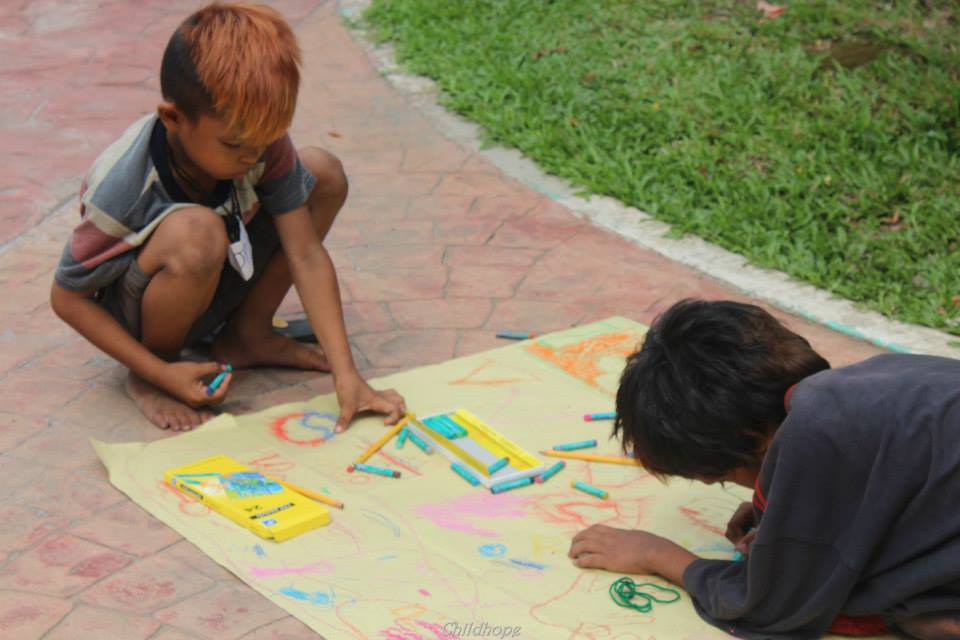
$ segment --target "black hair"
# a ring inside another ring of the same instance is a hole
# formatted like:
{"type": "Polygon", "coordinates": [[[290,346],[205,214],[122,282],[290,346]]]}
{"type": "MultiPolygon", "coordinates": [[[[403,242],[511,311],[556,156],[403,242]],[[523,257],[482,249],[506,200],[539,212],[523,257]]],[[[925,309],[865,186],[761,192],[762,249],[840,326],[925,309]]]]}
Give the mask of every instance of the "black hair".
{"type": "Polygon", "coordinates": [[[165,49],[162,59],[160,73],[160,86],[164,99],[176,105],[191,122],[196,122],[201,115],[212,115],[214,111],[212,98],[200,79],[194,59],[191,46],[183,30],[196,25],[197,21],[197,13],[187,18],[173,33],[165,49]]]}
{"type": "Polygon", "coordinates": [[[759,465],[762,446],[785,418],[784,394],[796,382],[830,366],[804,338],[791,331],[763,309],[753,305],[729,301],[711,301],[687,299],[675,304],[654,321],[640,349],[629,357],[617,393],[614,433],[622,436],[624,450],[634,455],[649,472],[662,476],[675,475],[690,478],[721,477],[733,469],[759,465]]]}

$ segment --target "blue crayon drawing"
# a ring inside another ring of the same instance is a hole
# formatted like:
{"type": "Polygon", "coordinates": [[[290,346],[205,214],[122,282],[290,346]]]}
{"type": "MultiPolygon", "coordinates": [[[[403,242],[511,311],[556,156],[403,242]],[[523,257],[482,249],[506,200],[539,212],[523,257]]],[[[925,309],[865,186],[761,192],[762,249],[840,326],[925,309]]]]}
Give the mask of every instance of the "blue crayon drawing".
{"type": "Polygon", "coordinates": [[[333,608],[334,593],[332,589],[330,594],[320,591],[310,593],[303,591],[291,586],[280,588],[279,592],[284,595],[295,599],[304,602],[321,606],[328,608],[333,608]]]}
{"type": "Polygon", "coordinates": [[[483,556],[493,558],[501,557],[505,555],[506,551],[506,546],[502,544],[486,544],[478,547],[478,552],[483,556]]]}
{"type": "Polygon", "coordinates": [[[536,569],[541,571],[546,569],[546,565],[543,565],[535,562],[527,561],[516,559],[510,559],[509,562],[517,566],[536,569]]]}
{"type": "Polygon", "coordinates": [[[254,546],[254,550],[256,554],[260,557],[265,557],[266,553],[260,544],[258,544],[254,546]]]}

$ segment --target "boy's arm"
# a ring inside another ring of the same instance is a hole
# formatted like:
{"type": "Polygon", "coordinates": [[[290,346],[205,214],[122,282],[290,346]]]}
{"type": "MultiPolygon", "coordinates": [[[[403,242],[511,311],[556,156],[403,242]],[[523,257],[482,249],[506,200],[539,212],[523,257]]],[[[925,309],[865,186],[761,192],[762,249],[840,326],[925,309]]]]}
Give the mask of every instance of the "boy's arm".
{"type": "Polygon", "coordinates": [[[338,432],[344,430],[358,411],[370,410],[387,414],[386,424],[396,423],[406,410],[403,398],[393,390],[375,391],[360,377],[353,360],[345,328],[340,294],[335,268],[329,255],[316,233],[307,207],[303,206],[274,218],[296,288],[310,322],[330,364],[340,407],[340,414],[335,428],[338,432]]]}
{"type": "Polygon", "coordinates": [[[174,397],[193,407],[218,404],[223,401],[229,386],[229,379],[211,395],[207,395],[203,378],[217,375],[222,366],[214,362],[201,363],[191,362],[167,362],[157,356],[130,335],[111,315],[92,299],[92,292],[79,292],[68,290],[55,281],[51,291],[51,307],[58,316],[94,345],[127,367],[135,374],[149,383],[169,393],[174,397]]]}
{"type": "Polygon", "coordinates": [[[683,575],[688,566],[700,557],[669,540],[644,531],[618,529],[602,525],[594,525],[574,536],[569,554],[578,567],[602,569],[619,573],[636,574],[657,574],[678,585],[683,586],[683,575]]]}

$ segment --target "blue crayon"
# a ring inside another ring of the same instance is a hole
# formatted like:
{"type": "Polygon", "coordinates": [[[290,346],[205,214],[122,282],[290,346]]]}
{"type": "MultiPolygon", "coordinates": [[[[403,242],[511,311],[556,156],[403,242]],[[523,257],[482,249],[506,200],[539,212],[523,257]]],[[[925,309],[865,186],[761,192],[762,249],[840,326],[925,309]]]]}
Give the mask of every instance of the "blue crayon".
{"type": "Polygon", "coordinates": [[[423,423],[435,432],[449,439],[453,436],[453,434],[446,424],[438,416],[423,420],[423,423]]]}
{"type": "Polygon", "coordinates": [[[401,476],[401,472],[394,470],[361,463],[354,463],[353,468],[358,471],[380,475],[387,477],[398,478],[401,476]]]}
{"type": "Polygon", "coordinates": [[[487,470],[489,475],[492,475],[496,472],[504,467],[509,463],[509,459],[507,456],[496,461],[490,465],[487,470]]]}
{"type": "Polygon", "coordinates": [[[600,412],[598,413],[590,413],[583,416],[584,421],[611,420],[616,419],[616,412],[600,412]]]}
{"type": "Polygon", "coordinates": [[[733,555],[731,559],[734,561],[739,561],[743,560],[744,557],[742,552],[738,550],[733,553],[733,555]]]}
{"type": "Polygon", "coordinates": [[[408,437],[408,432],[406,428],[403,428],[400,432],[397,438],[396,443],[396,448],[401,449],[404,445],[408,437]]]}
{"type": "Polygon", "coordinates": [[[433,447],[426,442],[422,439],[415,433],[413,431],[409,431],[408,438],[417,446],[427,454],[433,454],[433,447]]]}
{"type": "Polygon", "coordinates": [[[589,494],[602,499],[608,499],[608,492],[579,481],[572,481],[571,484],[572,487],[589,494]]]}
{"type": "Polygon", "coordinates": [[[212,395],[222,383],[228,374],[233,371],[232,365],[228,364],[211,382],[206,389],[206,394],[208,397],[212,395]]]}
{"type": "Polygon", "coordinates": [[[475,486],[479,484],[479,480],[466,468],[462,465],[455,462],[451,464],[451,468],[459,475],[467,481],[472,485],[475,486]]]}
{"type": "Polygon", "coordinates": [[[559,461],[538,477],[536,478],[536,482],[539,483],[545,482],[547,480],[564,468],[566,464],[564,461],[559,461]]]}
{"type": "Polygon", "coordinates": [[[496,337],[500,338],[516,340],[525,340],[533,338],[536,334],[534,332],[522,331],[515,331],[503,330],[497,332],[496,337]]]}
{"type": "Polygon", "coordinates": [[[559,451],[570,451],[594,447],[598,446],[596,438],[591,440],[587,440],[570,443],[554,445],[553,449],[559,451]]]}
{"type": "Polygon", "coordinates": [[[529,485],[533,483],[533,479],[529,477],[520,479],[504,482],[491,486],[490,489],[491,493],[495,494],[529,485]]]}
{"type": "Polygon", "coordinates": [[[451,439],[467,436],[468,432],[461,425],[451,418],[447,416],[441,416],[442,420],[452,433],[451,439]]]}

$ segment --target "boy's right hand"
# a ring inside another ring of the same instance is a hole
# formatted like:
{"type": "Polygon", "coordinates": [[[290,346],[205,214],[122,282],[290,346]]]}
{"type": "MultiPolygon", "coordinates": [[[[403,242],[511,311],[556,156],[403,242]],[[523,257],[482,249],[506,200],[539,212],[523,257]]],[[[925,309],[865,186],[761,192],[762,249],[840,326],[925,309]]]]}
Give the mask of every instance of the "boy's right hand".
{"type": "Polygon", "coordinates": [[[228,373],[221,384],[211,395],[207,395],[207,389],[208,381],[225,370],[225,366],[215,362],[206,362],[202,363],[183,361],[169,363],[165,366],[159,386],[172,396],[190,407],[197,408],[203,406],[215,406],[220,404],[224,401],[232,379],[232,373],[228,373]]]}
{"type": "Polygon", "coordinates": [[[752,502],[743,502],[737,509],[729,521],[726,530],[725,537],[732,542],[736,544],[742,540],[755,526],[755,519],[752,502]]]}

